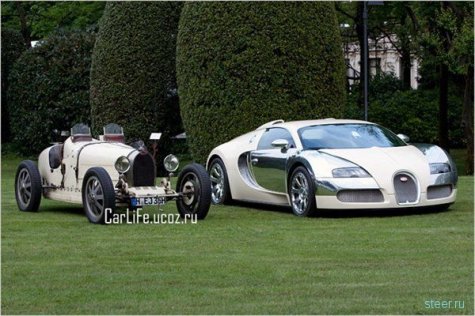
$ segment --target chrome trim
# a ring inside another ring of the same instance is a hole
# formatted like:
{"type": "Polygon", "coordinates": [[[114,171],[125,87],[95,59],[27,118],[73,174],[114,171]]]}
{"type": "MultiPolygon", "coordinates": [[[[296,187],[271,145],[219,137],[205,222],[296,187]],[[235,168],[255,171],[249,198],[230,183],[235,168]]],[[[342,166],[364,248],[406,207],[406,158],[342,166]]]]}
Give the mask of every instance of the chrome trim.
{"type": "Polygon", "coordinates": [[[316,190],[315,195],[320,196],[337,196],[338,191],[345,190],[353,190],[376,189],[381,189],[373,178],[315,178],[315,188],[316,190]]]}
{"type": "Polygon", "coordinates": [[[413,174],[408,171],[404,170],[399,170],[393,175],[392,179],[393,179],[392,183],[393,183],[394,194],[396,198],[396,203],[399,205],[414,205],[419,203],[420,201],[421,195],[421,191],[420,184],[418,180],[413,174]],[[416,197],[415,201],[411,202],[398,202],[398,193],[394,184],[397,176],[400,176],[398,175],[403,175],[411,178],[413,181],[415,185],[417,190],[416,193],[416,197]]]}

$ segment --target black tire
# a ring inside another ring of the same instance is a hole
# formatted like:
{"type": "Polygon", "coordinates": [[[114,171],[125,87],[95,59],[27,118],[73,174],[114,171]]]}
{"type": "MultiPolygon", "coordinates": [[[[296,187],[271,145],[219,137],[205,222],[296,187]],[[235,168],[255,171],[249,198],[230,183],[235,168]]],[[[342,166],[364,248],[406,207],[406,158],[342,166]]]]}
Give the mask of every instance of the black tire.
{"type": "Polygon", "coordinates": [[[232,200],[231,195],[226,168],[223,162],[220,158],[214,158],[209,165],[209,172],[211,184],[211,200],[213,204],[228,204],[232,200]]]}
{"type": "Polygon", "coordinates": [[[176,201],[178,210],[181,217],[190,216],[194,215],[200,220],[206,217],[210,207],[211,201],[211,184],[209,176],[205,169],[201,164],[194,163],[185,167],[179,174],[178,178],[176,191],[183,194],[181,198],[176,201]]]}
{"type": "Polygon", "coordinates": [[[15,194],[16,200],[18,207],[21,211],[34,212],[38,211],[41,200],[42,192],[42,182],[40,173],[37,166],[32,160],[26,160],[21,162],[17,169],[15,180],[15,194]]]}
{"type": "Polygon", "coordinates": [[[315,187],[315,185],[310,174],[306,168],[299,166],[292,172],[288,186],[289,194],[292,210],[295,215],[303,217],[312,216],[316,215],[315,187]]]}
{"type": "Polygon", "coordinates": [[[83,181],[82,190],[82,200],[85,213],[90,222],[96,224],[105,224],[106,213],[107,211],[107,216],[111,216],[115,211],[116,206],[115,203],[115,193],[112,181],[109,175],[105,169],[101,167],[92,167],[86,173],[83,181]]]}

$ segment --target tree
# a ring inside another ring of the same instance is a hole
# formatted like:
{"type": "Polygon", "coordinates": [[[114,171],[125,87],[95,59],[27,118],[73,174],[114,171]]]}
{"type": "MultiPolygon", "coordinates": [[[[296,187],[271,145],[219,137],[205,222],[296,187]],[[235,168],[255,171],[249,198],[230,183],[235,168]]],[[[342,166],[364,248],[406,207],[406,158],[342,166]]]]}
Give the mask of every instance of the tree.
{"type": "Polygon", "coordinates": [[[465,76],[465,87],[464,109],[462,121],[466,129],[467,149],[468,154],[467,167],[467,172],[473,173],[473,43],[473,12],[474,8],[472,2],[442,2],[438,3],[413,4],[420,20],[421,30],[418,34],[422,49],[420,53],[424,63],[438,69],[439,91],[439,144],[447,150],[449,149],[448,128],[448,90],[450,74],[461,74],[465,76]]]}
{"type": "Polygon", "coordinates": [[[10,127],[8,107],[7,103],[8,83],[8,78],[11,68],[16,60],[17,60],[25,49],[22,36],[18,31],[2,28],[1,33],[1,67],[2,71],[1,80],[1,98],[2,102],[1,113],[1,138],[2,144],[10,139],[10,127]]]}
{"type": "Polygon", "coordinates": [[[465,86],[463,108],[462,123],[467,141],[467,159],[465,165],[465,170],[466,174],[474,174],[474,83],[473,79],[474,75],[474,67],[473,63],[474,49],[474,36],[473,31],[474,27],[473,10],[473,3],[448,3],[460,24],[455,32],[452,45],[449,54],[450,63],[449,68],[452,72],[463,75],[465,80],[465,86]]]}
{"type": "Polygon", "coordinates": [[[112,122],[123,125],[127,138],[147,140],[151,132],[164,132],[160,146],[161,157],[167,153],[168,136],[182,131],[182,127],[176,94],[175,64],[176,44],[176,36],[182,3],[176,2],[109,2],[106,7],[99,28],[96,44],[94,48],[91,75],[91,98],[93,127],[96,134],[102,133],[101,127],[112,122]]]}
{"type": "Polygon", "coordinates": [[[11,120],[12,139],[21,153],[27,155],[37,154],[51,143],[53,130],[68,130],[74,123],[81,122],[88,123],[90,110],[89,101],[89,76],[92,50],[95,38],[93,34],[86,32],[55,33],[39,45],[23,53],[11,70],[9,78],[8,99],[8,104],[11,120]]]}
{"type": "Polygon", "coordinates": [[[1,3],[2,28],[5,27],[17,30],[21,32],[26,46],[31,48],[31,41],[46,38],[55,31],[84,30],[93,29],[102,15],[105,4],[105,2],[90,2],[82,1],[76,2],[28,1],[5,1],[1,3]]]}
{"type": "Polygon", "coordinates": [[[292,120],[341,116],[345,98],[344,65],[340,36],[333,4],[320,2],[197,2],[185,4],[180,21],[177,49],[177,75],[182,115],[191,151],[195,160],[204,162],[210,150],[215,146],[271,120],[279,119],[292,120]]]}

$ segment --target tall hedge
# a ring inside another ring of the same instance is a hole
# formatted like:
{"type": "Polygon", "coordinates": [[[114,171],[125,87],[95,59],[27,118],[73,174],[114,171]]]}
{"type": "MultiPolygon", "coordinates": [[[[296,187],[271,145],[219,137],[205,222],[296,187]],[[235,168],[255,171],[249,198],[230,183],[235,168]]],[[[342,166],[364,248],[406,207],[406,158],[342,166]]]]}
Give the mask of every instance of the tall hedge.
{"type": "Polygon", "coordinates": [[[8,76],[14,63],[26,49],[23,38],[19,31],[3,28],[1,30],[1,104],[2,102],[1,111],[1,139],[2,143],[10,139],[10,117],[8,111],[7,99],[8,83],[8,76]]]}
{"type": "Polygon", "coordinates": [[[344,61],[339,30],[333,3],[319,2],[191,2],[185,4],[180,21],[177,48],[177,73],[181,112],[189,143],[194,158],[202,163],[213,147],[238,135],[255,128],[268,121],[282,118],[288,120],[309,119],[341,116],[345,97],[344,61]]]}
{"type": "Polygon", "coordinates": [[[52,35],[37,46],[25,52],[17,61],[11,71],[9,78],[8,103],[11,119],[13,141],[17,146],[19,151],[27,155],[37,154],[49,144],[53,138],[52,131],[56,129],[61,130],[69,130],[72,125],[78,122],[88,123],[90,114],[89,97],[89,81],[92,50],[95,38],[93,34],[86,32],[68,32],[52,35]]]}
{"type": "MultiPolygon", "coordinates": [[[[106,6],[99,28],[97,40],[94,49],[91,76],[91,94],[92,118],[95,132],[101,132],[103,126],[111,122],[121,124],[128,139],[140,139],[147,140],[151,132],[164,132],[168,135],[178,133],[182,128],[176,93],[175,64],[176,36],[182,3],[176,2],[109,2],[106,6]]],[[[165,150],[162,141],[161,154],[165,150]]]]}

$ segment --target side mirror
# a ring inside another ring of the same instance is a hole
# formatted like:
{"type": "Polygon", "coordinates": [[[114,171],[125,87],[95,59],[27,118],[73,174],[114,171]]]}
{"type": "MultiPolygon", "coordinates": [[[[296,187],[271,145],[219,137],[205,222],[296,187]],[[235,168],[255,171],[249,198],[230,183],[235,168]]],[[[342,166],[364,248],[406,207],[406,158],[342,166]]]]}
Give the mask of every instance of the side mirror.
{"type": "Polygon", "coordinates": [[[271,143],[272,147],[279,148],[284,152],[285,151],[288,149],[289,145],[288,141],[284,139],[276,139],[271,143]]]}
{"type": "Polygon", "coordinates": [[[402,140],[407,143],[411,140],[410,139],[407,135],[403,134],[397,134],[398,137],[402,140]]]}

